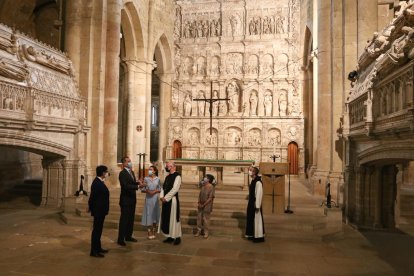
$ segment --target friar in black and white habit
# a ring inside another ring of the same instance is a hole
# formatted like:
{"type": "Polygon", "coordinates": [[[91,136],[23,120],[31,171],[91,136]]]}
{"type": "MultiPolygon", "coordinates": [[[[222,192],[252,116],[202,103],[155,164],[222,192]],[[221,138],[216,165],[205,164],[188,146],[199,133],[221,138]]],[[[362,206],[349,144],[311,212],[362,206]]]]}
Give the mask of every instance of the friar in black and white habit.
{"type": "Polygon", "coordinates": [[[264,242],[264,238],[265,234],[263,217],[262,206],[263,190],[263,186],[262,181],[260,176],[258,176],[259,170],[257,167],[251,167],[249,170],[249,175],[251,176],[252,180],[249,186],[249,193],[247,210],[246,219],[246,232],[245,236],[250,240],[253,240],[253,242],[264,242]]]}
{"type": "Polygon", "coordinates": [[[163,234],[167,237],[163,242],[168,243],[172,243],[176,245],[180,244],[182,235],[180,217],[180,206],[178,194],[181,184],[181,178],[180,174],[176,170],[176,165],[172,162],[168,162],[165,168],[168,173],[169,173],[166,177],[164,182],[163,187],[160,193],[160,199],[162,202],[162,207],[160,227],[159,228],[163,234]]]}

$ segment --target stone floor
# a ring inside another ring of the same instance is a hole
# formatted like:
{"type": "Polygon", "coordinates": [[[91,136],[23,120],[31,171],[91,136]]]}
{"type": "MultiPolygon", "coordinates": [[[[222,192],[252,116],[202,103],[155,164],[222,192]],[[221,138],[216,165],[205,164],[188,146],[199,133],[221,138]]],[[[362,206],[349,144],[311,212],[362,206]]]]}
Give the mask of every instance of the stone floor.
{"type": "Polygon", "coordinates": [[[184,234],[182,244],[175,246],[162,243],[160,235],[156,240],[146,240],[144,232],[135,232],[139,243],[131,243],[121,249],[114,241],[117,235],[116,229],[105,229],[102,238],[103,246],[111,251],[102,259],[89,257],[90,231],[89,227],[79,227],[62,224],[55,210],[35,208],[23,199],[14,200],[0,203],[0,275],[213,275],[217,276],[222,275],[412,275],[414,268],[413,263],[414,237],[400,233],[368,232],[361,233],[345,226],[343,234],[327,242],[272,237],[268,237],[265,243],[255,244],[236,236],[211,237],[207,240],[184,234]]]}

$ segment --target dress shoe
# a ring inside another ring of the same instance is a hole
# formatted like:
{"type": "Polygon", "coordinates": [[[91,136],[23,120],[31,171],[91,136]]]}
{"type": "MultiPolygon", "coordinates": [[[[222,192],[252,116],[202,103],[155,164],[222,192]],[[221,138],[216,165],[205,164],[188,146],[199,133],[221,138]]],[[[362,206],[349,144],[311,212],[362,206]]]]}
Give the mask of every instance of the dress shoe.
{"type": "Polygon", "coordinates": [[[170,243],[174,242],[174,239],[170,237],[169,237],[162,242],[166,243],[170,243]]]}
{"type": "Polygon", "coordinates": [[[123,241],[118,241],[117,244],[121,246],[126,246],[126,243],[123,241]]]}
{"type": "Polygon", "coordinates": [[[104,254],[109,252],[109,250],[101,248],[99,252],[100,253],[104,254]]]}
{"type": "Polygon", "coordinates": [[[125,241],[132,242],[137,242],[137,239],[136,239],[132,237],[128,238],[126,238],[125,241]]]}
{"type": "Polygon", "coordinates": [[[176,238],[173,243],[175,245],[179,245],[181,242],[181,238],[176,238]]]}
{"type": "Polygon", "coordinates": [[[255,243],[260,243],[265,241],[264,238],[264,237],[260,238],[254,238],[253,241],[255,243]]]}
{"type": "Polygon", "coordinates": [[[95,252],[91,252],[90,255],[90,256],[95,257],[101,258],[105,256],[104,255],[100,253],[95,252]]]}

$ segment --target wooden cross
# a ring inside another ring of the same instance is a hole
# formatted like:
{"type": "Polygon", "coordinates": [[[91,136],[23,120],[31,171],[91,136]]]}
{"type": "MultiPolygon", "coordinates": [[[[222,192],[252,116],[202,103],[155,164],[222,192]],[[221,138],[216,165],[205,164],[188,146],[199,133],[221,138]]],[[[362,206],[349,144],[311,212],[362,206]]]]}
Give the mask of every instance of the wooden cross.
{"type": "Polygon", "coordinates": [[[193,99],[193,101],[204,101],[210,104],[209,108],[210,120],[210,135],[212,135],[212,112],[213,108],[212,104],[217,101],[226,101],[230,100],[229,98],[225,98],[221,99],[219,98],[213,99],[213,94],[212,87],[213,83],[211,80],[210,98],[211,99],[193,99]]]}

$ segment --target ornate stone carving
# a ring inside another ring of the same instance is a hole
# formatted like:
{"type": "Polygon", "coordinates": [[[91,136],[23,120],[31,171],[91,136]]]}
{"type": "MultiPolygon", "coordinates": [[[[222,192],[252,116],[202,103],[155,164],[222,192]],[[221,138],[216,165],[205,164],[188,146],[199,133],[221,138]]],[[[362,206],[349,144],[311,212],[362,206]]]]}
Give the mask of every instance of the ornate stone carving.
{"type": "Polygon", "coordinates": [[[22,50],[26,59],[40,64],[50,68],[61,72],[72,76],[73,75],[72,68],[70,61],[61,60],[53,55],[48,53],[44,50],[40,50],[35,48],[34,46],[22,45],[22,50]]]}
{"type": "Polygon", "coordinates": [[[249,131],[247,137],[247,144],[250,146],[260,146],[261,144],[261,132],[259,129],[255,128],[250,130],[249,131]]]}

